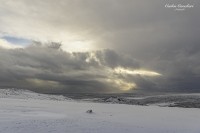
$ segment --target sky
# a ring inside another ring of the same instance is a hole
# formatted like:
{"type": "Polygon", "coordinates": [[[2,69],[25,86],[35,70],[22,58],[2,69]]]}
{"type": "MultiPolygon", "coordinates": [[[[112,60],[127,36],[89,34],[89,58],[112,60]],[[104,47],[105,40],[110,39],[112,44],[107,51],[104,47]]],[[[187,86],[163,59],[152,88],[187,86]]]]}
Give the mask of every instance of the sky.
{"type": "Polygon", "coordinates": [[[149,1],[145,0],[58,0],[0,0],[0,88],[24,88],[42,92],[71,93],[130,93],[138,91],[145,92],[200,92],[200,36],[200,0],[153,0],[149,1]]]}

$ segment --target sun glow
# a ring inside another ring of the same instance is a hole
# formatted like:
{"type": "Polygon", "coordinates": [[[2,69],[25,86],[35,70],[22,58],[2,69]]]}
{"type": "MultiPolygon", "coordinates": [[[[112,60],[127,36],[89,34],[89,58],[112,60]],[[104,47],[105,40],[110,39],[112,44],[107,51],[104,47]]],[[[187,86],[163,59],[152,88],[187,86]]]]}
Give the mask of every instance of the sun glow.
{"type": "Polygon", "coordinates": [[[91,41],[70,41],[68,42],[62,46],[63,49],[69,52],[84,52],[93,50],[94,48],[91,41]]]}
{"type": "Polygon", "coordinates": [[[130,83],[125,81],[121,79],[108,79],[107,81],[113,84],[113,85],[117,85],[115,86],[120,87],[121,90],[124,91],[128,91],[132,89],[136,88],[136,84],[134,83],[130,83]]]}
{"type": "Polygon", "coordinates": [[[157,72],[153,71],[145,70],[139,70],[141,69],[136,70],[126,69],[121,67],[117,67],[119,68],[114,69],[114,72],[119,74],[123,74],[136,75],[151,76],[161,76],[161,74],[157,72]]]}

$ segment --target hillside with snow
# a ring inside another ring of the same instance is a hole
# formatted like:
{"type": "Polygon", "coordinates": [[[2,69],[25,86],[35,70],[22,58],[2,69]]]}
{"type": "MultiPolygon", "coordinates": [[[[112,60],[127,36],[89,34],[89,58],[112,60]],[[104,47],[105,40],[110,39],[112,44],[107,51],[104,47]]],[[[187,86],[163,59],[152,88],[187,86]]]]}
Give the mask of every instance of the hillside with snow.
{"type": "Polygon", "coordinates": [[[65,97],[61,95],[57,95],[43,94],[36,93],[29,90],[18,89],[12,88],[10,89],[0,89],[0,98],[10,98],[14,99],[12,98],[17,99],[31,99],[46,100],[56,100],[61,101],[66,100],[70,100],[70,98],[65,97]]]}
{"type": "Polygon", "coordinates": [[[0,133],[69,133],[199,133],[200,131],[199,122],[200,124],[200,118],[199,109],[195,108],[178,108],[176,107],[172,108],[168,107],[150,106],[143,106],[120,104],[94,103],[86,101],[78,101],[70,100],[62,96],[57,96],[44,94],[40,94],[29,91],[20,90],[12,89],[2,89],[0,92],[0,133]],[[90,113],[86,112],[91,109],[93,111],[90,113]]]}

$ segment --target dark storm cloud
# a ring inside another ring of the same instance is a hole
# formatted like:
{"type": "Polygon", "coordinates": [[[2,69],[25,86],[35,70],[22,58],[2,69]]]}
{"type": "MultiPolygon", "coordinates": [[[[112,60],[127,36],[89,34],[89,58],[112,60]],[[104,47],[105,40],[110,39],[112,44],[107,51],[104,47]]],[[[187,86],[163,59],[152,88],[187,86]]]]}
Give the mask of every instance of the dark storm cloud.
{"type": "Polygon", "coordinates": [[[191,53],[190,48],[189,46],[188,49],[182,48],[181,48],[175,52],[177,53],[171,55],[170,58],[159,59],[157,62],[161,65],[159,65],[160,72],[161,71],[166,75],[165,78],[166,78],[164,82],[163,87],[164,88],[174,89],[178,91],[199,91],[200,83],[198,82],[200,78],[200,62],[198,61],[200,57],[200,53],[197,49],[197,52],[196,50],[191,53]]]}
{"type": "Polygon", "coordinates": [[[0,83],[1,87],[9,87],[24,88],[36,90],[41,89],[41,91],[53,91],[57,92],[61,91],[72,92],[117,92],[121,90],[120,86],[116,87],[106,81],[107,79],[111,78],[112,74],[113,73],[109,74],[109,71],[117,67],[128,67],[134,69],[139,67],[139,63],[126,56],[121,55],[111,50],[106,50],[89,52],[69,53],[62,50],[59,43],[53,43],[43,44],[38,42],[34,42],[33,44],[23,49],[8,49],[0,48],[0,83]],[[113,58],[114,62],[110,62],[113,58]]]}
{"type": "Polygon", "coordinates": [[[200,7],[199,9],[200,3],[197,1],[156,1],[153,5],[149,5],[150,7],[140,9],[138,18],[136,15],[129,16],[132,20],[129,19],[132,26],[130,29],[124,30],[118,30],[113,34],[109,37],[107,37],[108,41],[111,42],[112,46],[119,51],[126,52],[130,54],[137,59],[143,62],[141,66],[154,70],[163,74],[163,76],[155,81],[149,82],[142,79],[138,80],[135,80],[135,83],[141,86],[146,91],[187,91],[200,92],[200,82],[199,84],[200,76],[199,65],[200,53],[200,40],[199,36],[200,32],[200,15],[199,17],[200,7]],[[193,9],[182,11],[184,12],[178,12],[170,9],[162,8],[161,4],[162,5],[166,3],[183,4],[188,3],[196,5],[193,9]],[[153,7],[154,9],[150,8],[153,7]]]}

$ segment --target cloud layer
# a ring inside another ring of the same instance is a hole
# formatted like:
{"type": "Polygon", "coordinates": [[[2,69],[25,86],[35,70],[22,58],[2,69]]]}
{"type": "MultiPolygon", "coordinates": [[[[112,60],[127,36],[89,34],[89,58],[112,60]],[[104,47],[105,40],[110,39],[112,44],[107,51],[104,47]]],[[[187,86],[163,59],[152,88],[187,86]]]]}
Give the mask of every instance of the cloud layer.
{"type": "Polygon", "coordinates": [[[127,1],[115,0],[72,0],[44,0],[40,1],[24,0],[1,0],[0,11],[0,46],[5,47],[0,49],[0,71],[1,73],[0,78],[1,86],[29,88],[55,88],[72,92],[77,90],[80,92],[116,92],[130,88],[138,88],[138,90],[151,91],[191,91],[196,92],[200,91],[200,65],[199,61],[200,57],[200,40],[199,36],[200,32],[199,1],[193,0],[154,0],[150,1],[142,0],[127,1]],[[162,74],[162,76],[155,77],[150,77],[139,74],[133,75],[113,71],[117,68],[123,68],[124,72],[130,71],[130,73],[137,69],[152,71],[162,74]],[[38,42],[26,47],[23,45],[12,43],[5,39],[9,37],[20,38],[27,40],[35,40],[42,43],[38,42]],[[190,4],[195,7],[184,11],[176,11],[172,9],[165,8],[165,4],[190,4]],[[45,43],[49,41],[52,42],[62,42],[61,49],[58,44],[45,43]],[[13,49],[18,48],[25,47],[22,49],[13,49]]]}
{"type": "Polygon", "coordinates": [[[34,89],[38,89],[42,91],[50,91],[57,92],[61,91],[72,92],[119,92],[123,90],[127,85],[128,89],[134,89],[131,82],[123,78],[120,78],[118,74],[114,72],[114,69],[118,67],[137,69],[139,68],[139,63],[131,58],[127,56],[121,55],[112,50],[105,50],[99,51],[70,53],[62,50],[59,43],[53,43],[43,44],[38,42],[34,42],[33,44],[25,48],[11,49],[0,48],[0,83],[1,87],[12,87],[34,89]]]}

